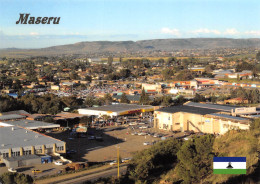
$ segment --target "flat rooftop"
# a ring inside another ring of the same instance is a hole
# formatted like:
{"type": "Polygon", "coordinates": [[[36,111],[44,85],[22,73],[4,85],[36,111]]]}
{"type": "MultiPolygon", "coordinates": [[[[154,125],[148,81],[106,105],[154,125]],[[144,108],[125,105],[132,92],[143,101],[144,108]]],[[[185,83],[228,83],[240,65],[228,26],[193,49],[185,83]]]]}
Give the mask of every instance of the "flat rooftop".
{"type": "Polygon", "coordinates": [[[22,127],[14,126],[10,127],[0,127],[0,152],[7,149],[12,148],[28,147],[32,146],[51,145],[55,143],[55,144],[60,145],[64,145],[64,142],[59,140],[42,134],[26,129],[22,127]]]}
{"type": "Polygon", "coordinates": [[[7,114],[9,115],[4,115],[0,116],[0,121],[13,120],[11,119],[15,120],[13,119],[19,119],[26,118],[26,116],[15,114],[7,114]]]}
{"type": "Polygon", "coordinates": [[[5,157],[4,160],[11,161],[16,161],[27,160],[36,159],[40,159],[41,157],[34,154],[32,155],[25,155],[10,157],[5,157]]]}
{"type": "Polygon", "coordinates": [[[144,105],[128,104],[117,104],[113,105],[110,105],[97,107],[87,108],[84,110],[89,110],[104,111],[119,112],[124,111],[128,111],[142,109],[153,108],[153,106],[148,105],[144,105]]]}
{"type": "Polygon", "coordinates": [[[9,121],[3,122],[6,124],[8,124],[14,126],[19,126],[30,129],[34,129],[47,128],[57,128],[61,126],[58,124],[51,123],[47,123],[42,121],[28,120],[27,119],[25,120],[9,121]]]}
{"type": "Polygon", "coordinates": [[[224,114],[220,114],[212,113],[213,114],[209,114],[209,115],[218,117],[232,120],[239,121],[249,121],[249,119],[245,118],[232,116],[224,114]]]}
{"type": "Polygon", "coordinates": [[[71,113],[64,112],[57,114],[56,114],[53,119],[55,120],[59,120],[72,119],[84,117],[84,115],[75,113],[71,113]]]}
{"type": "Polygon", "coordinates": [[[183,105],[187,106],[196,107],[208,109],[211,109],[220,111],[231,112],[232,109],[238,108],[238,106],[230,106],[226,105],[210,104],[200,103],[192,102],[188,102],[183,105]]]}
{"type": "Polygon", "coordinates": [[[170,113],[184,112],[188,113],[197,114],[203,115],[210,114],[218,112],[220,112],[220,110],[210,109],[203,108],[190,106],[182,105],[178,106],[174,106],[163,108],[157,110],[155,111],[170,113]]]}

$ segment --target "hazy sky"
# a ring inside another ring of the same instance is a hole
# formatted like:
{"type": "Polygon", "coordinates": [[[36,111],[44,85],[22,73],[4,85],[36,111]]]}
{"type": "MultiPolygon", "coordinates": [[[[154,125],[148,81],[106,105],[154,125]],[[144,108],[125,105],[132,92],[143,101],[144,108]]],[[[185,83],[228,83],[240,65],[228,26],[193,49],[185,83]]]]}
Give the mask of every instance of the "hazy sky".
{"type": "Polygon", "coordinates": [[[259,38],[260,34],[260,0],[0,0],[0,48],[8,48],[12,47],[23,48],[37,48],[64,44],[68,44],[83,41],[109,40],[113,41],[122,40],[139,40],[150,39],[173,38],[219,37],[238,38],[259,38]],[[16,24],[20,13],[30,13],[30,16],[41,17],[61,17],[59,25],[28,25],[16,24]]]}

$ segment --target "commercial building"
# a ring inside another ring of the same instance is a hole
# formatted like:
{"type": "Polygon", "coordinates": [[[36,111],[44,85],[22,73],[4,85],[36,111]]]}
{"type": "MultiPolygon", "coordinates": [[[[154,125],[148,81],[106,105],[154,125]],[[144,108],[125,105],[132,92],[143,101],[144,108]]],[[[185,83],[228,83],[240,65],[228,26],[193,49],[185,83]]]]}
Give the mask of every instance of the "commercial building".
{"type": "Polygon", "coordinates": [[[183,105],[168,107],[159,109],[154,112],[154,127],[159,129],[171,131],[190,131],[207,133],[218,134],[223,134],[231,129],[249,129],[250,123],[250,119],[242,117],[237,117],[235,113],[237,108],[233,106],[229,106],[210,104],[205,104],[190,102],[183,105]]]}
{"type": "Polygon", "coordinates": [[[9,115],[4,115],[0,116],[0,121],[9,121],[14,120],[12,121],[16,120],[25,119],[26,117],[27,116],[16,114],[7,114],[9,115]]]}
{"type": "Polygon", "coordinates": [[[60,126],[59,124],[49,123],[44,122],[40,121],[29,120],[25,119],[25,120],[12,121],[0,122],[0,127],[14,126],[18,126],[32,130],[47,129],[59,128],[60,126]]]}
{"type": "Polygon", "coordinates": [[[14,167],[14,168],[22,166],[36,164],[41,163],[41,156],[48,154],[49,155],[56,153],[66,153],[66,143],[57,139],[44,135],[22,127],[16,126],[12,126],[8,127],[0,127],[0,162],[4,162],[8,167],[14,167]],[[37,156],[31,156],[35,154],[37,156]]]}
{"type": "Polygon", "coordinates": [[[98,117],[105,115],[112,117],[114,117],[122,115],[141,114],[141,113],[152,112],[154,111],[154,107],[149,105],[143,105],[125,104],[116,104],[114,105],[109,105],[105,106],[88,108],[84,109],[78,109],[79,114],[82,114],[90,116],[100,116],[98,117]]]}

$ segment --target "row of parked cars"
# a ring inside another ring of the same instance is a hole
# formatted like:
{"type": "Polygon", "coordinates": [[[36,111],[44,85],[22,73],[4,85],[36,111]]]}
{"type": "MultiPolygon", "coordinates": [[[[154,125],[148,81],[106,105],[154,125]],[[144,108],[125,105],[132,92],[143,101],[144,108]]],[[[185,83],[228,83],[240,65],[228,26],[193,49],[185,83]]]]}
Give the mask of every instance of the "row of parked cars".
{"type": "MultiPolygon", "coordinates": [[[[125,158],[121,160],[121,163],[125,163],[129,162],[132,158],[125,158]]],[[[111,165],[117,165],[118,163],[118,161],[116,160],[113,161],[108,164],[111,165]]]]}
{"type": "MultiPolygon", "coordinates": [[[[153,137],[158,138],[166,136],[166,135],[158,133],[146,132],[132,132],[131,135],[138,135],[143,136],[148,135],[153,137]]],[[[171,136],[173,136],[172,134],[171,136]]]]}
{"type": "MultiPolygon", "coordinates": [[[[41,173],[44,171],[37,169],[33,169],[32,172],[34,174],[41,173]]],[[[60,166],[64,164],[62,161],[55,161],[54,164],[60,166]]],[[[14,173],[18,172],[17,171],[16,169],[12,168],[8,168],[8,171],[14,173]]]]}

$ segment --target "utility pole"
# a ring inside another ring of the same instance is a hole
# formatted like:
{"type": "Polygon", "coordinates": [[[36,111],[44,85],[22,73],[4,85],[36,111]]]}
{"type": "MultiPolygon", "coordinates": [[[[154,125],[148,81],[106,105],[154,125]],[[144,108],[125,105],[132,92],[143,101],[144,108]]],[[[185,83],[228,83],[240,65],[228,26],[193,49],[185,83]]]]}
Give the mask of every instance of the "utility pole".
{"type": "Polygon", "coordinates": [[[118,168],[118,180],[120,176],[119,168],[120,166],[119,153],[119,148],[121,147],[117,146],[116,145],[117,149],[117,154],[118,168]]]}

